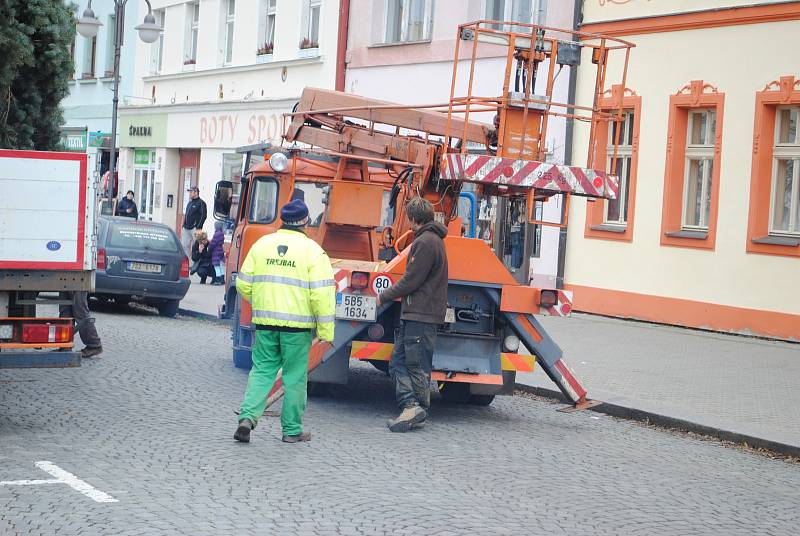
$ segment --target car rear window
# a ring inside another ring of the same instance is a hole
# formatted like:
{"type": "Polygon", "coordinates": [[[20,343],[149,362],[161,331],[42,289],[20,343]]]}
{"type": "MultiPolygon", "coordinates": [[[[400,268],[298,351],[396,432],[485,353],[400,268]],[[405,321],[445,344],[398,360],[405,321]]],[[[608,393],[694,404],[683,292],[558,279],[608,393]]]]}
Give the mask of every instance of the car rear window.
{"type": "Polygon", "coordinates": [[[111,226],[111,232],[108,243],[109,246],[127,249],[149,249],[168,252],[174,252],[178,250],[178,245],[172,233],[167,229],[150,225],[142,224],[115,224],[111,226]]]}

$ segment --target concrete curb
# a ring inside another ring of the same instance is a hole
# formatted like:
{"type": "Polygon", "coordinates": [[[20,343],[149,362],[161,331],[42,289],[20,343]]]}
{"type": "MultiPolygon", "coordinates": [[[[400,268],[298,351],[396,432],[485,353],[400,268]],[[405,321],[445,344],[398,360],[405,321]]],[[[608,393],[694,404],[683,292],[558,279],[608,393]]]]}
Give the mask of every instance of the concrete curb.
{"type": "Polygon", "coordinates": [[[187,309],[179,308],[178,313],[179,315],[202,319],[226,326],[230,326],[230,320],[226,319],[220,319],[218,316],[200,312],[187,309]]]}
{"type": "MultiPolygon", "coordinates": [[[[616,404],[603,402],[589,410],[619,418],[652,424],[670,429],[695,433],[738,444],[771,451],[780,454],[796,457],[800,457],[800,446],[795,446],[700,424],[656,413],[616,404]]],[[[566,400],[561,392],[545,388],[516,383],[514,388],[542,397],[557,400],[566,404],[566,400]]]]}

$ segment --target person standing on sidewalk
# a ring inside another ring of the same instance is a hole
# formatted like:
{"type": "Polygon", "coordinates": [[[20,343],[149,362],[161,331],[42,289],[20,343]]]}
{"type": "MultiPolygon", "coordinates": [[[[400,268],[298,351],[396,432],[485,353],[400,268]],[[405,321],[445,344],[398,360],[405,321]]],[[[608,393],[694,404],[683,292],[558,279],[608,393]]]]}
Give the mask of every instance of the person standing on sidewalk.
{"type": "Polygon", "coordinates": [[[211,261],[215,271],[212,285],[224,285],[225,263],[225,258],[224,245],[225,239],[222,221],[214,221],[215,232],[208,246],[211,253],[211,261]]]}
{"type": "Polygon", "coordinates": [[[250,302],[252,307],[252,321],[256,328],[252,354],[253,363],[239,416],[239,424],[234,436],[237,441],[249,442],[251,429],[255,428],[264,411],[267,397],[281,368],[284,393],[281,420],[283,442],[292,443],[310,440],[310,433],[304,432],[302,422],[307,400],[307,378],[308,360],[314,329],[319,340],[332,342],[334,337],[335,289],[332,269],[328,256],[318,244],[306,236],[303,231],[309,220],[309,210],[302,200],[292,200],[281,209],[282,228],[276,232],[260,238],[251,248],[238,274],[235,285],[242,298],[250,302]]]}
{"type": "Polygon", "coordinates": [[[85,346],[81,351],[81,358],[89,358],[101,354],[103,350],[100,338],[95,327],[95,320],[91,315],[88,305],[88,292],[82,291],[74,292],[60,292],[59,297],[63,300],[71,300],[70,304],[61,304],[59,307],[59,317],[64,318],[73,318],[76,324],[75,328],[79,333],[81,339],[85,346]]]}
{"type": "Polygon", "coordinates": [[[432,203],[418,196],[406,204],[406,213],[415,235],[407,259],[405,274],[397,283],[378,296],[379,306],[402,297],[400,326],[389,365],[389,373],[395,384],[396,398],[402,413],[395,419],[389,420],[387,424],[391,432],[406,432],[425,423],[430,402],[430,385],[432,362],[438,326],[444,322],[447,308],[448,265],[443,239],[447,234],[447,228],[434,220],[432,203]]]}
{"type": "Polygon", "coordinates": [[[202,230],[204,224],[207,217],[207,208],[206,204],[199,196],[199,188],[195,186],[188,189],[190,200],[187,206],[182,226],[181,241],[185,254],[189,257],[191,253],[195,230],[202,230]]]}

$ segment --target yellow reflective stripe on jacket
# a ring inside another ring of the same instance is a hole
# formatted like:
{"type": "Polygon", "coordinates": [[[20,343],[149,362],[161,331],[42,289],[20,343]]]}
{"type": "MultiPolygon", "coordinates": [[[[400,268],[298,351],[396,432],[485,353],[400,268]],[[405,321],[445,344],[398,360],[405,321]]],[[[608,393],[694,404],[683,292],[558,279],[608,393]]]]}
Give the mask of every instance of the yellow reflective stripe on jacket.
{"type": "Polygon", "coordinates": [[[315,329],[319,338],[325,340],[333,340],[335,299],[335,284],[329,259],[320,246],[300,232],[285,230],[260,238],[249,251],[236,280],[236,287],[240,294],[252,304],[252,320],[254,324],[315,329]]]}

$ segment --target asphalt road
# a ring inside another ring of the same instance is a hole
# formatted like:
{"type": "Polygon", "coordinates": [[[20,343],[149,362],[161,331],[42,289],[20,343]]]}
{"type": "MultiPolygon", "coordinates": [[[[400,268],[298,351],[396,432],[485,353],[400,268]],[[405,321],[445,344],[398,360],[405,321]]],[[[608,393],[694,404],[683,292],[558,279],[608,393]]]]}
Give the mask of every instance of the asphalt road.
{"type": "Polygon", "coordinates": [[[348,386],[310,401],[305,424],[314,437],[310,444],[281,444],[278,419],[265,417],[247,446],[231,440],[247,374],[231,366],[228,330],[220,325],[190,318],[166,319],[135,308],[121,310],[103,309],[96,316],[106,353],[77,369],[0,371],[0,534],[196,534],[365,535],[526,535],[797,534],[800,517],[800,465],[587,412],[562,414],[550,403],[519,397],[498,398],[491,407],[446,406],[435,399],[428,428],[404,435],[389,433],[384,421],[395,413],[389,379],[367,365],[355,367],[348,386]]]}

